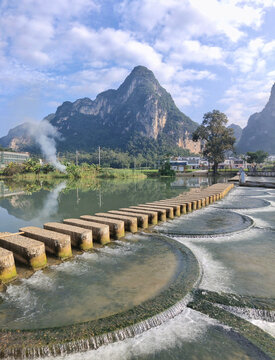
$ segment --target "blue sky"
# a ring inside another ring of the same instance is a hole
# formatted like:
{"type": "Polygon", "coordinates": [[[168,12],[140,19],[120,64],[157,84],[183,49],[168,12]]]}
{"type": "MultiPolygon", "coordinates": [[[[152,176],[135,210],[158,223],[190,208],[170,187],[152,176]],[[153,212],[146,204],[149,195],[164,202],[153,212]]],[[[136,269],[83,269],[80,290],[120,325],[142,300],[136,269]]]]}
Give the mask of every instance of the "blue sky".
{"type": "Polygon", "coordinates": [[[68,100],[73,101],[82,97],[94,98],[99,92],[112,88],[117,88],[135,65],[144,65],[153,71],[159,81],[172,95],[178,107],[195,121],[201,122],[203,114],[214,109],[218,109],[226,113],[230,123],[234,122],[242,126],[246,125],[248,117],[254,112],[261,111],[268,99],[271,87],[275,80],[275,0],[111,0],[56,0],[52,1],[32,0],[0,0],[0,136],[6,135],[9,129],[25,121],[32,120],[38,121],[50,113],[55,112],[57,106],[68,100]]]}

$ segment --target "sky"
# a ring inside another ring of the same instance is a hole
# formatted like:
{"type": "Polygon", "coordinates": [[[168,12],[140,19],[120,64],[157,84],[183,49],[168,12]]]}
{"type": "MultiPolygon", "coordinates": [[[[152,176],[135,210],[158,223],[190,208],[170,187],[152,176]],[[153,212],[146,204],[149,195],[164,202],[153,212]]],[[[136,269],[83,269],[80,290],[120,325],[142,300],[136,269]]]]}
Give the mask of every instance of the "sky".
{"type": "Polygon", "coordinates": [[[25,121],[39,121],[49,114],[55,112],[57,107],[65,101],[74,101],[83,97],[95,98],[98,93],[111,88],[116,89],[136,65],[143,65],[152,70],[162,86],[171,94],[180,110],[197,122],[201,123],[204,113],[217,109],[228,115],[229,122],[245,126],[250,115],[261,110],[268,100],[275,78],[275,0],[90,0],[0,0],[0,136],[6,135],[9,129],[25,121]]]}

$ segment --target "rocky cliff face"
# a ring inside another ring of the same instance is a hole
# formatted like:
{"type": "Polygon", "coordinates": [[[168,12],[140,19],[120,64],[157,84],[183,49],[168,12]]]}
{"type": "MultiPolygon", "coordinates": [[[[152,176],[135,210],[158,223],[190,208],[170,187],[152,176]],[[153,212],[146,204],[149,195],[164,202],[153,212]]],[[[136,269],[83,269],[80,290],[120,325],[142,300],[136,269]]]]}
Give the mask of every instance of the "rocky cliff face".
{"type": "Polygon", "coordinates": [[[241,138],[238,144],[237,148],[238,152],[243,153],[250,151],[264,150],[270,154],[275,154],[275,84],[274,82],[269,100],[265,107],[260,113],[256,113],[250,116],[247,126],[243,129],[241,138]]]}
{"type": "MultiPolygon", "coordinates": [[[[177,145],[186,132],[192,133],[198,125],[180,111],[176,106],[171,96],[159,83],[152,72],[143,66],[137,66],[117,90],[108,90],[99,94],[94,101],[88,98],[79,99],[72,103],[68,101],[59,106],[55,114],[51,114],[46,118],[52,125],[56,127],[64,139],[56,144],[59,151],[92,150],[98,146],[126,150],[129,143],[139,137],[149,139],[153,141],[167,141],[171,144],[177,145]]],[[[4,146],[11,146],[16,143],[17,149],[26,150],[28,142],[25,135],[20,133],[20,129],[24,130],[25,123],[22,128],[12,129],[6,137],[0,139],[0,144],[4,146]]]]}

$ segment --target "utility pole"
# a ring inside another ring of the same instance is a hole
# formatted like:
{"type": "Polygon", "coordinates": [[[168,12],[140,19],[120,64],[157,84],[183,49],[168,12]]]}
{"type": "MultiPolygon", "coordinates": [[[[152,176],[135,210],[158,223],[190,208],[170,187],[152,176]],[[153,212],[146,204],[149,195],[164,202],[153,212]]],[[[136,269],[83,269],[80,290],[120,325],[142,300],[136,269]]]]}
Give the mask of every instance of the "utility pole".
{"type": "Polygon", "coordinates": [[[100,145],[98,148],[98,163],[100,167],[101,163],[101,161],[100,154],[101,156],[100,151],[100,145]]]}
{"type": "Polygon", "coordinates": [[[76,149],[76,166],[78,166],[78,151],[76,149]]]}

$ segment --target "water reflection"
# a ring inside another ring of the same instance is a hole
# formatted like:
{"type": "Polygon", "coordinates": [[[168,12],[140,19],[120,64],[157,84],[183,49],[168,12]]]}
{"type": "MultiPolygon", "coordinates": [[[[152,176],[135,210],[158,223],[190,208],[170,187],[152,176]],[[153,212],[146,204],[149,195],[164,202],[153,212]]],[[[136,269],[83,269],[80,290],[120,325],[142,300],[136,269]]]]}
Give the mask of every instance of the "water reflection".
{"type": "Polygon", "coordinates": [[[92,179],[75,182],[50,181],[22,182],[17,183],[11,182],[1,182],[2,195],[10,193],[10,196],[0,197],[0,231],[18,231],[19,227],[31,225],[41,226],[48,221],[61,221],[65,218],[76,217],[86,214],[92,214],[96,212],[101,212],[170,197],[178,195],[180,192],[187,191],[188,187],[172,187],[173,180],[167,179],[121,180],[104,180],[92,179]]]}

